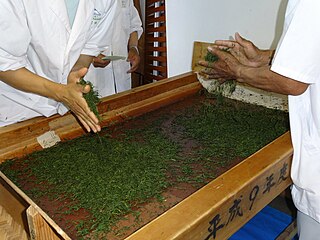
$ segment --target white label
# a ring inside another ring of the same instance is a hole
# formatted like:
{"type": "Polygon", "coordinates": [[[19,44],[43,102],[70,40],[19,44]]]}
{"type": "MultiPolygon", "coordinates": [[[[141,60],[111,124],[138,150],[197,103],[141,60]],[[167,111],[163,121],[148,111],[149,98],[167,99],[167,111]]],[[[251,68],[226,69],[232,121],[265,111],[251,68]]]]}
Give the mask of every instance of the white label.
{"type": "Polygon", "coordinates": [[[48,148],[52,146],[61,141],[58,135],[56,135],[54,131],[49,131],[38,137],[37,138],[38,143],[43,147],[41,148],[48,148]]]}

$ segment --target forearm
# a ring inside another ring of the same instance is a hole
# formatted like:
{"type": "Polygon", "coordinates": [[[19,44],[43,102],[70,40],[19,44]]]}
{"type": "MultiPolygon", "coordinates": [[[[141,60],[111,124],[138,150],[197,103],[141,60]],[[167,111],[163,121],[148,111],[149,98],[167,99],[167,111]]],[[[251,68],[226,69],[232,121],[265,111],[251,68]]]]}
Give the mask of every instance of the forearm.
{"type": "Polygon", "coordinates": [[[136,31],[134,33],[133,31],[130,35],[128,43],[128,49],[129,51],[131,47],[137,47],[138,45],[138,34],[136,31]]]}
{"type": "Polygon", "coordinates": [[[84,55],[82,53],[73,67],[71,71],[76,71],[82,68],[89,68],[91,63],[93,62],[93,60],[94,56],[84,55]]]}
{"type": "MultiPolygon", "coordinates": [[[[98,123],[98,119],[90,109],[87,104],[85,99],[83,98],[83,94],[89,91],[88,87],[84,87],[78,84],[79,79],[85,75],[86,69],[82,68],[77,71],[74,71],[69,74],[68,80],[72,80],[67,85],[63,84],[56,83],[45,78],[39,76],[31,72],[25,68],[23,68],[16,70],[4,71],[0,72],[0,80],[17,89],[26,92],[32,93],[49,98],[53,99],[64,104],[76,115],[79,120],[88,131],[92,130],[95,132],[100,131],[101,129],[98,123]]],[[[78,66],[83,66],[84,62],[80,63],[80,61],[78,66]]]]}
{"type": "Polygon", "coordinates": [[[53,99],[59,101],[60,99],[57,93],[61,92],[63,87],[62,85],[49,80],[33,73],[25,68],[21,68],[17,70],[12,70],[0,72],[0,79],[7,84],[19,90],[26,92],[32,93],[53,99]]]}
{"type": "Polygon", "coordinates": [[[238,72],[237,77],[239,82],[245,83],[254,87],[268,91],[288,95],[299,95],[303,93],[307,88],[308,84],[297,81],[283,76],[271,71],[269,66],[265,66],[257,68],[251,67],[242,66],[238,72]]]}

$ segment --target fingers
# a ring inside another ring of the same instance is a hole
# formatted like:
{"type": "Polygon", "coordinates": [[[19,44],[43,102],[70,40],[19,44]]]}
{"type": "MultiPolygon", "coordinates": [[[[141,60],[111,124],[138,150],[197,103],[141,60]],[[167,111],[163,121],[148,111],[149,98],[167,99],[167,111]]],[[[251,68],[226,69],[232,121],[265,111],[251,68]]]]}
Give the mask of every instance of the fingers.
{"type": "MultiPolygon", "coordinates": [[[[94,57],[92,63],[94,67],[99,68],[103,68],[109,65],[110,63],[110,61],[108,60],[103,60],[101,56],[101,58],[99,57],[94,57]]],[[[100,55],[103,56],[105,55],[100,55]]]]}
{"type": "Polygon", "coordinates": [[[128,73],[132,73],[136,71],[138,68],[139,66],[140,65],[134,62],[133,63],[131,67],[127,72],[128,73]]]}
{"type": "Polygon", "coordinates": [[[90,91],[90,85],[83,85],[79,84],[80,79],[84,77],[88,70],[87,68],[81,68],[70,72],[68,79],[68,83],[66,87],[67,91],[63,92],[65,93],[62,98],[62,102],[68,106],[69,108],[76,116],[83,125],[88,132],[92,131],[96,132],[101,130],[99,123],[99,121],[95,115],[90,109],[86,101],[82,95],[90,91]]]}
{"type": "Polygon", "coordinates": [[[101,131],[101,128],[99,124],[98,125],[98,120],[94,114],[95,113],[91,112],[89,114],[91,118],[87,119],[87,118],[82,120],[85,122],[84,126],[89,133],[91,130],[96,133],[97,132],[101,131]],[[96,120],[93,120],[94,119],[96,120]]]}
{"type": "Polygon", "coordinates": [[[207,79],[215,79],[220,81],[218,82],[222,82],[226,80],[225,79],[226,76],[230,77],[224,73],[216,71],[215,69],[211,68],[206,68],[201,71],[201,74],[205,74],[203,75],[206,76],[207,79]]]}
{"type": "Polygon", "coordinates": [[[234,57],[239,60],[241,59],[238,59],[242,56],[241,55],[242,52],[236,48],[232,48],[234,49],[230,49],[228,52],[234,57]]]}
{"type": "Polygon", "coordinates": [[[224,75],[223,74],[219,74],[209,69],[207,69],[202,71],[201,71],[200,75],[204,77],[206,79],[204,80],[209,80],[213,79],[217,80],[220,84],[225,83],[223,82],[227,81],[228,77],[224,77],[224,75]]]}
{"type": "Polygon", "coordinates": [[[70,90],[70,94],[67,101],[67,104],[72,112],[73,112],[82,124],[85,129],[89,132],[92,130],[94,132],[100,131],[101,129],[100,124],[99,126],[99,121],[95,115],[90,109],[85,99],[82,94],[88,93],[90,90],[90,85],[73,84],[69,86],[72,86],[73,90],[70,90]]]}
{"type": "MultiPolygon", "coordinates": [[[[221,50],[230,54],[236,58],[238,58],[240,53],[240,45],[238,43],[234,42],[229,42],[229,44],[225,44],[225,46],[213,46],[213,48],[217,48],[221,50]]],[[[213,53],[218,56],[219,56],[219,53],[213,53]]]]}
{"type": "MultiPolygon", "coordinates": [[[[209,46],[208,49],[208,51],[215,55],[220,59],[224,59],[225,54],[230,54],[223,51],[218,47],[216,46],[209,46]]],[[[201,60],[197,63],[200,65],[208,68],[213,68],[213,67],[216,62],[212,62],[201,60]]]]}
{"type": "MultiPolygon", "coordinates": [[[[87,118],[77,117],[82,120],[84,121],[82,122],[84,127],[85,127],[88,132],[92,131],[91,130],[96,133],[97,132],[101,131],[101,127],[100,126],[97,122],[98,122],[98,119],[96,119],[96,122],[92,119],[90,117],[89,119],[87,118]]],[[[91,116],[92,118],[96,118],[96,116],[91,116]]],[[[94,115],[93,112],[92,114],[94,115]]]]}
{"type": "Polygon", "coordinates": [[[140,56],[138,55],[132,55],[134,56],[129,55],[127,59],[128,63],[129,61],[131,65],[131,68],[126,72],[128,73],[132,73],[136,71],[139,67],[140,61],[140,56]]]}
{"type": "Polygon", "coordinates": [[[198,64],[204,67],[209,68],[213,68],[213,64],[215,63],[211,62],[210,62],[202,60],[198,62],[198,64]]]}
{"type": "Polygon", "coordinates": [[[92,129],[93,132],[97,132],[101,130],[101,128],[99,124],[99,121],[95,115],[89,108],[86,103],[84,99],[81,101],[75,106],[73,111],[76,115],[80,121],[89,133],[92,129]]]}
{"type": "Polygon", "coordinates": [[[134,71],[138,68],[130,68],[127,72],[127,73],[131,73],[136,72],[134,71]]]}
{"type": "Polygon", "coordinates": [[[213,46],[209,46],[208,49],[208,51],[217,56],[219,60],[220,59],[224,59],[225,55],[226,56],[230,54],[225,51],[221,51],[226,49],[225,48],[221,49],[218,47],[213,46]]]}
{"type": "Polygon", "coordinates": [[[101,127],[97,124],[92,124],[89,120],[89,122],[84,119],[80,116],[77,115],[77,117],[85,129],[89,132],[91,132],[91,130],[96,133],[97,132],[101,131],[101,127]]]}
{"type": "Polygon", "coordinates": [[[210,68],[206,68],[204,69],[200,72],[210,76],[214,75],[215,71],[214,73],[214,69],[210,68]]]}
{"type": "Polygon", "coordinates": [[[249,44],[251,44],[251,42],[242,37],[237,31],[235,34],[235,40],[217,40],[213,43],[216,45],[221,47],[234,48],[235,48],[249,44]]]}
{"type": "Polygon", "coordinates": [[[77,116],[77,117],[81,123],[83,127],[88,131],[86,132],[90,132],[91,130],[91,129],[87,123],[79,116],[77,116]]]}
{"type": "Polygon", "coordinates": [[[237,46],[235,45],[239,44],[235,41],[231,40],[216,40],[215,43],[215,45],[221,48],[221,49],[224,48],[233,48],[237,46]]]}
{"type": "Polygon", "coordinates": [[[109,64],[111,62],[109,60],[105,60],[98,58],[97,59],[93,61],[93,65],[96,66],[105,66],[109,64]]]}

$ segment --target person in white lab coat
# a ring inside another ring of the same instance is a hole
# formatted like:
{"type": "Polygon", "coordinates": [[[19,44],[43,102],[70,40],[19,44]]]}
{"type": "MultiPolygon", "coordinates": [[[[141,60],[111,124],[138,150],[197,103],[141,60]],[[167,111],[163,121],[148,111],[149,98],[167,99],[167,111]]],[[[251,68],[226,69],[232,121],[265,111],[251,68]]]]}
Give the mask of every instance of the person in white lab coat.
{"type": "Polygon", "coordinates": [[[0,127],[38,116],[50,116],[57,113],[64,114],[70,109],[88,131],[92,130],[95,132],[101,130],[97,118],[89,108],[82,94],[90,90],[89,86],[83,87],[77,83],[86,73],[93,57],[100,53],[106,46],[110,45],[110,40],[106,36],[106,32],[111,31],[113,19],[118,8],[114,0],[50,0],[46,1],[42,0],[0,0],[0,7],[0,106],[0,127]]]}
{"type": "Polygon", "coordinates": [[[140,59],[138,47],[138,40],[143,32],[142,23],[137,10],[134,5],[133,0],[117,0],[120,11],[115,20],[114,31],[112,34],[112,44],[106,48],[104,52],[95,59],[93,64],[89,69],[86,79],[93,83],[99,94],[102,97],[117,93],[131,89],[131,74],[139,67],[140,59]],[[116,60],[112,61],[104,68],[106,61],[101,60],[102,57],[111,55],[116,56],[123,56],[125,59],[116,60]]]}
{"type": "Polygon", "coordinates": [[[320,1],[288,0],[283,33],[275,51],[271,50],[260,50],[251,42],[236,34],[235,41],[224,40],[216,41],[216,45],[209,50],[220,59],[212,64],[204,61],[199,63],[208,68],[204,72],[214,78],[223,80],[234,79],[258,88],[288,95],[289,108],[290,130],[294,152],[291,169],[291,176],[293,183],[291,190],[292,198],[297,210],[297,221],[299,240],[313,240],[320,239],[320,58],[319,54],[320,46],[320,30],[318,26],[320,19],[320,1]],[[223,51],[219,48],[229,48],[229,52],[223,51]]]}

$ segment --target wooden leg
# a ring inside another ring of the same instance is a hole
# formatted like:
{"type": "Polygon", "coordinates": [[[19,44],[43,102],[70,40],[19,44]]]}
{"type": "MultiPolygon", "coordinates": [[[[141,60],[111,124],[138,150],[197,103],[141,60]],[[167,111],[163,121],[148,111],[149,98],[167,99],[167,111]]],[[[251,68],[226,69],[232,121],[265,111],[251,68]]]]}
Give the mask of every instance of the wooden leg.
{"type": "Polygon", "coordinates": [[[297,224],[296,220],[294,220],[276,239],[277,240],[292,240],[293,238],[297,233],[297,224]]]}
{"type": "Polygon", "coordinates": [[[27,210],[27,216],[31,238],[33,240],[40,240],[47,239],[54,240],[58,240],[60,239],[54,231],[50,226],[43,218],[39,212],[32,206],[30,206],[27,210]]]}

